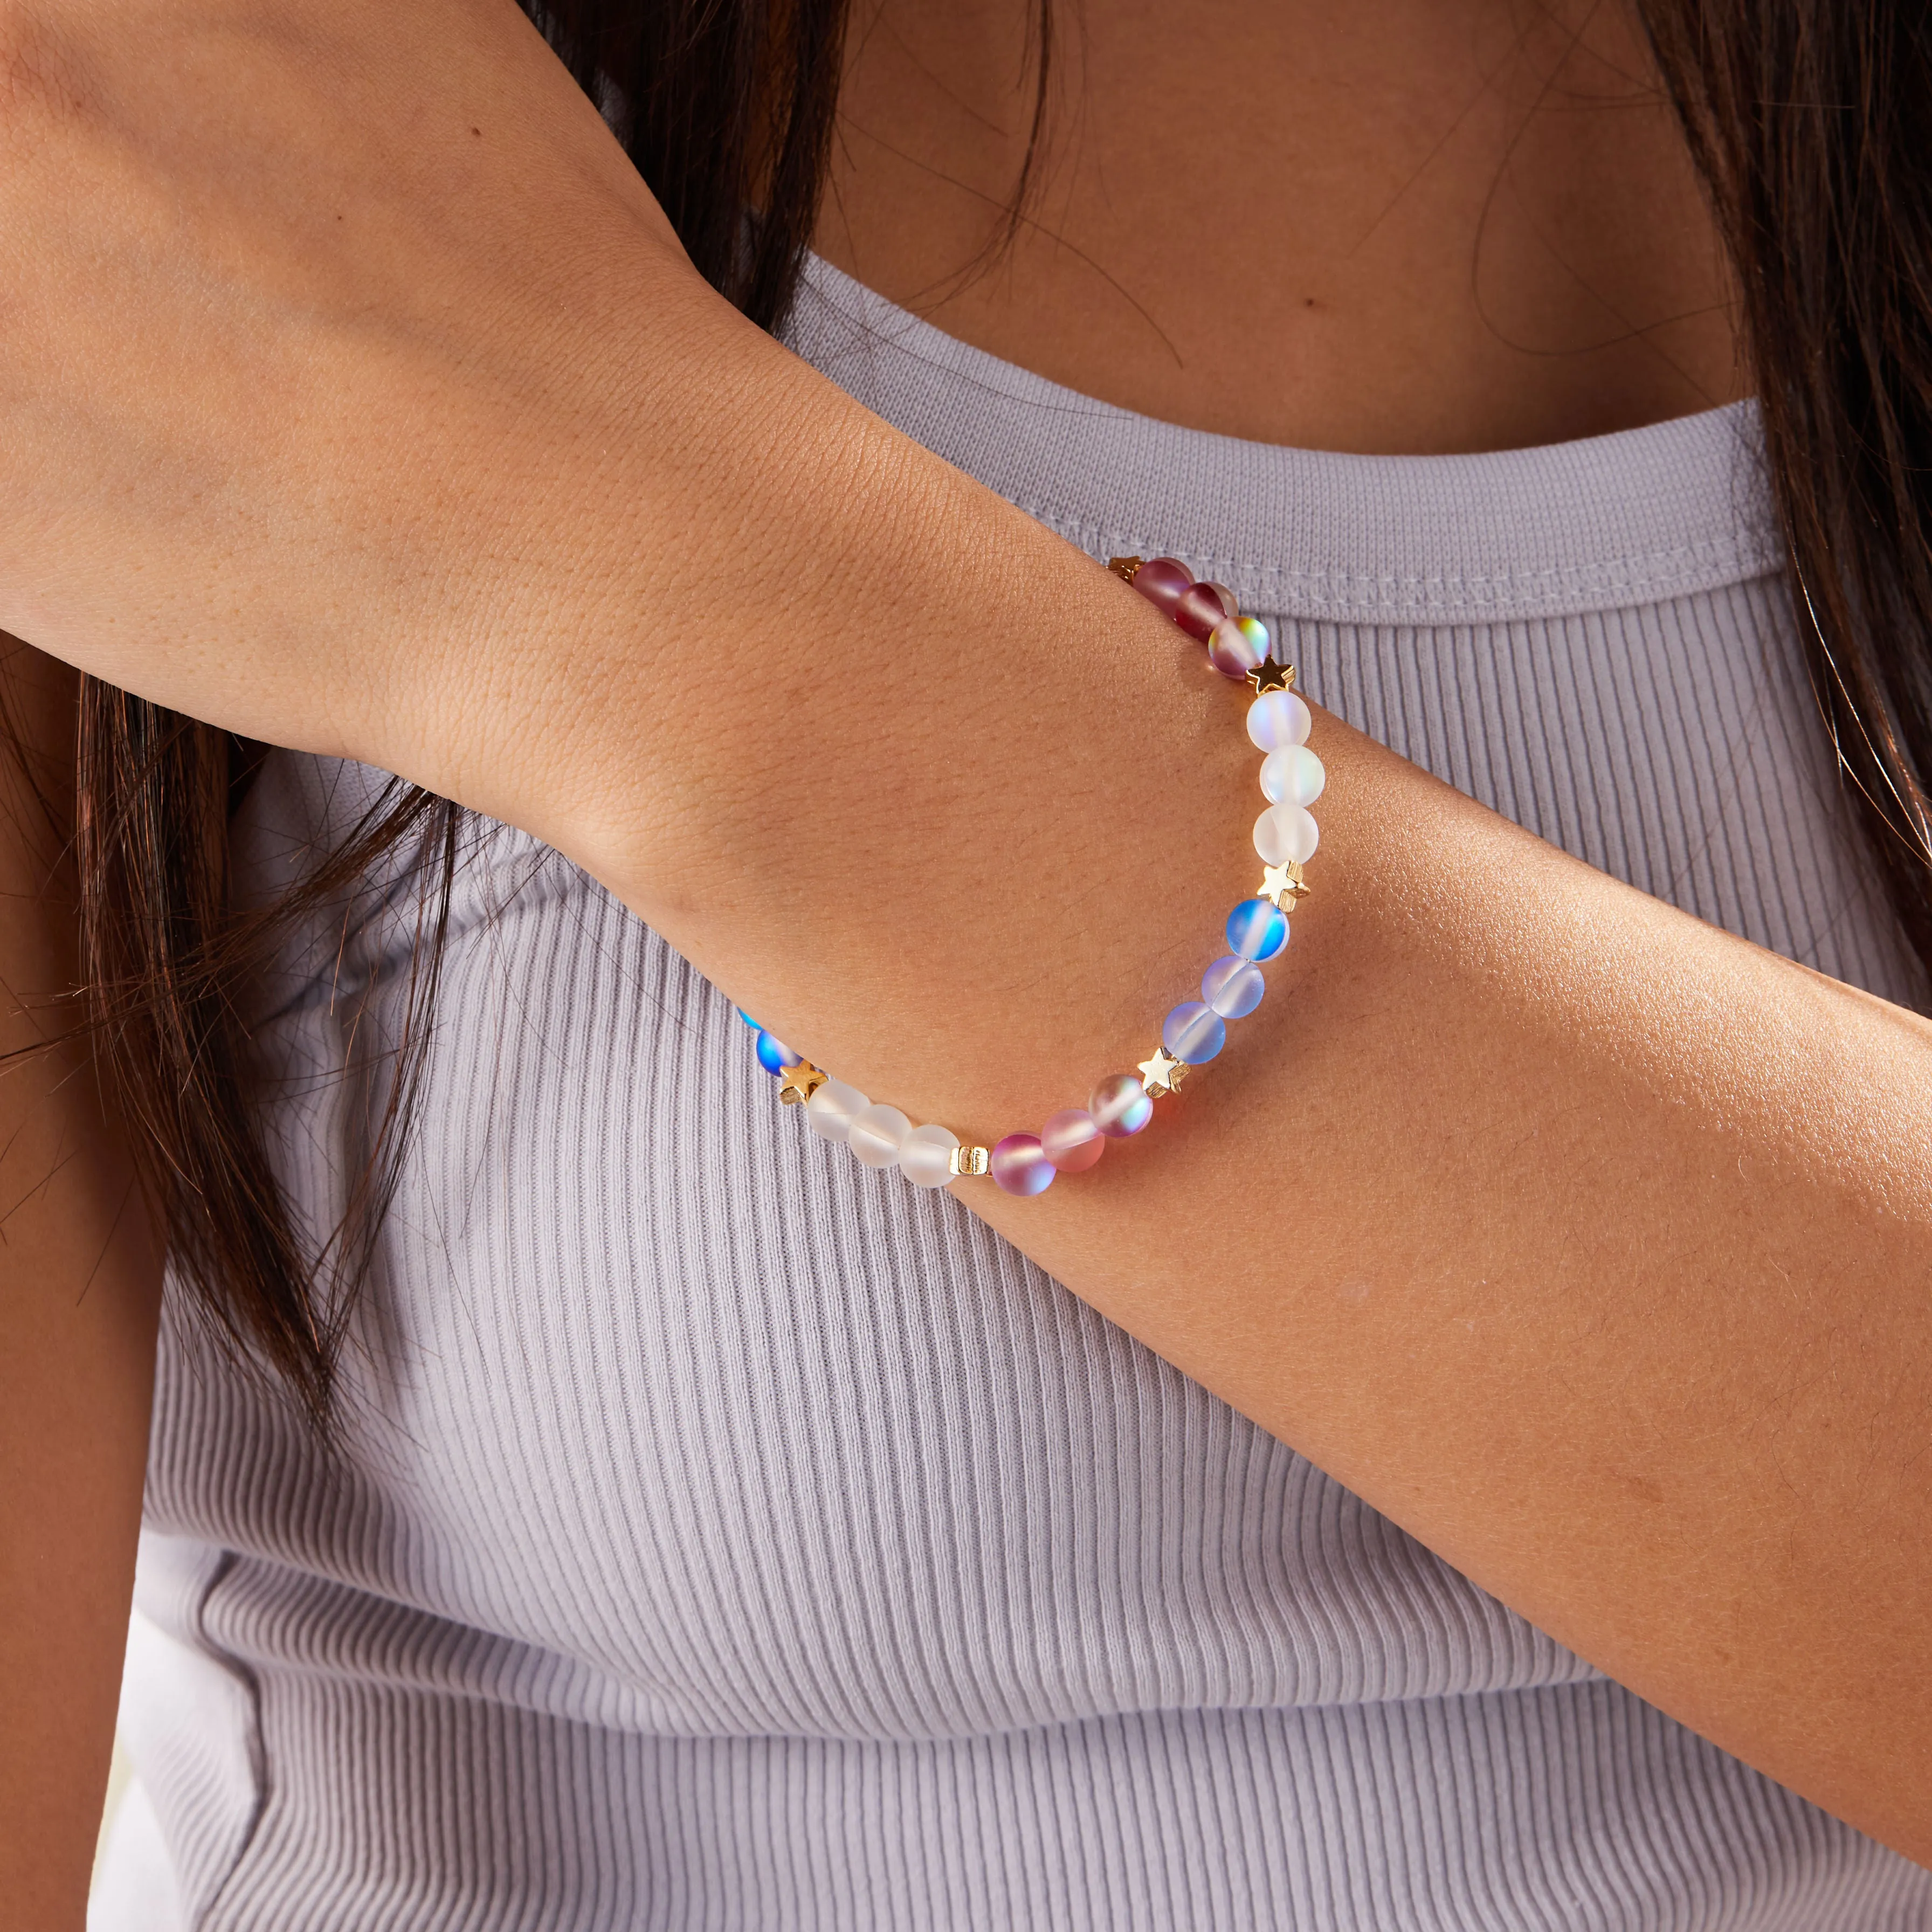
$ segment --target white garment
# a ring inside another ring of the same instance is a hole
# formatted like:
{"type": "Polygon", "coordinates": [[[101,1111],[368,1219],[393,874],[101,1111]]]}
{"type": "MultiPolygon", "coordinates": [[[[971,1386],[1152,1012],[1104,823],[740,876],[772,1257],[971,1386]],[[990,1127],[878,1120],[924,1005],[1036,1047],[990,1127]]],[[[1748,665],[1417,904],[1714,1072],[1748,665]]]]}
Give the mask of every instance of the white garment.
{"type": "MultiPolygon", "coordinates": [[[[125,1724],[189,1924],[200,1928],[1837,1928],[1932,1927],[1932,1877],[1746,1768],[1608,1681],[1052,1282],[950,1200],[862,1168],[782,1108],[723,998],[599,889],[521,833],[479,825],[461,874],[422,1117],[348,1358],[340,1464],[198,1340],[171,1304],[164,1336],[125,1724]]],[[[1364,459],[1268,448],[1156,424],[1071,394],[952,342],[817,267],[792,332],[800,349],[886,416],[1096,554],[1175,553],[1281,627],[1312,694],[1362,728],[1577,855],[1712,921],[1897,1000],[1918,998],[1918,979],[1858,868],[1780,586],[1748,406],[1554,448],[1466,458],[1364,459]]],[[[310,1226],[326,1229],[370,1118],[367,1058],[395,1028],[412,926],[373,891],[346,944],[318,928],[262,992],[283,1172],[310,1226]]],[[[278,754],[248,805],[242,851],[258,881],[284,875],[367,802],[374,774],[278,754]]],[[[99,1916],[100,1932],[144,1925],[138,1897],[99,1916]]]]}

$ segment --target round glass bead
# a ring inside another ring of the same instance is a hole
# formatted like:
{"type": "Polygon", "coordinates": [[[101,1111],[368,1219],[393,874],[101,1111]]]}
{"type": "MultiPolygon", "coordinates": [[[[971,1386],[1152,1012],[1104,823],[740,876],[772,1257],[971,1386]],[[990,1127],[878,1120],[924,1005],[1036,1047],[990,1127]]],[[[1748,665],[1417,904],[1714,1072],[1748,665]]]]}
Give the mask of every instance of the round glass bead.
{"type": "Polygon", "coordinates": [[[754,1043],[754,1050],[760,1065],[769,1072],[776,1075],[786,1067],[800,1064],[798,1056],[770,1034],[761,1029],[758,1034],[754,1043]]]}
{"type": "Polygon", "coordinates": [[[1215,586],[1206,582],[1192,583],[1176,602],[1171,614],[1174,621],[1190,635],[1204,643],[1216,626],[1228,620],[1228,614],[1215,586]]]}
{"type": "Polygon", "coordinates": [[[1102,1134],[1110,1138],[1124,1138],[1138,1132],[1150,1123],[1154,1108],[1140,1078],[1131,1074],[1115,1074],[1102,1080],[1091,1094],[1087,1112],[1102,1134]]]}
{"type": "Polygon", "coordinates": [[[872,1106],[868,1097],[848,1084],[829,1078],[815,1088],[806,1103],[808,1123],[824,1138],[835,1142],[844,1142],[854,1119],[872,1106]]]}
{"type": "Polygon", "coordinates": [[[1160,558],[1142,563],[1131,580],[1132,588],[1155,606],[1164,616],[1172,616],[1174,607],[1193,582],[1191,571],[1172,558],[1160,558]]]}
{"type": "Polygon", "coordinates": [[[1205,971],[1202,983],[1202,998],[1207,1006],[1223,1019],[1240,1019],[1251,1013],[1259,1004],[1266,988],[1264,978],[1257,964],[1232,954],[1218,960],[1205,971]]]}
{"type": "Polygon", "coordinates": [[[1272,644],[1267,627],[1254,617],[1223,618],[1211,632],[1208,640],[1208,656],[1216,670],[1232,679],[1245,679],[1250,672],[1266,660],[1272,644]]]}
{"type": "Polygon", "coordinates": [[[1162,1024],[1162,1044],[1167,1053],[1192,1066],[1211,1060],[1222,1049],[1226,1042],[1226,1025],[1222,1018],[1202,1002],[1192,1001],[1178,1005],[1168,1012],[1162,1024]]]}
{"type": "Polygon", "coordinates": [[[1312,726],[1312,715],[1306,703],[1294,692],[1285,690],[1262,694],[1250,705],[1246,725],[1252,742],[1262,752],[1271,753],[1283,747],[1304,744],[1312,726]]]}
{"type": "Polygon", "coordinates": [[[1058,1172],[1082,1172],[1090,1168],[1103,1154],[1106,1139],[1087,1109],[1072,1108],[1054,1113],[1043,1125],[1040,1138],[1046,1157],[1058,1172]]]}
{"type": "Polygon", "coordinates": [[[1246,960],[1266,961],[1281,952],[1289,936],[1288,920],[1275,904],[1263,897],[1244,901],[1231,912],[1226,926],[1226,939],[1232,952],[1246,960]]]}
{"type": "Polygon", "coordinates": [[[1293,803],[1306,808],[1319,799],[1325,784],[1325,770],[1318,756],[1304,745],[1292,745],[1270,752],[1263,762],[1260,776],[1261,790],[1271,802],[1293,803]]]}
{"type": "Polygon", "coordinates": [[[755,1034],[762,1030],[761,1025],[742,1010],[734,1008],[738,1017],[742,1023],[755,1034]]]}
{"type": "Polygon", "coordinates": [[[1228,586],[1216,580],[1204,580],[1207,589],[1214,592],[1221,602],[1225,615],[1231,618],[1238,616],[1240,614],[1238,604],[1234,595],[1228,586]]]}
{"type": "Polygon", "coordinates": [[[1006,1192],[1021,1196],[1036,1196],[1052,1184],[1056,1170],[1036,1136],[1016,1132],[1003,1138],[991,1150],[990,1172],[997,1184],[1006,1192]]]}
{"type": "Polygon", "coordinates": [[[1266,865],[1305,863],[1315,853],[1318,843],[1318,829],[1314,819],[1304,807],[1285,802],[1270,806],[1256,820],[1253,833],[1254,848],[1266,865]]]}
{"type": "Polygon", "coordinates": [[[928,1124],[914,1128],[906,1136],[898,1151],[900,1171],[913,1184],[924,1188],[942,1186],[953,1178],[950,1166],[950,1155],[960,1146],[956,1136],[940,1125],[928,1124]]]}
{"type": "Polygon", "coordinates": [[[902,1111],[884,1103],[875,1103],[858,1113],[849,1123],[846,1139],[852,1152],[862,1164],[879,1169],[896,1165],[912,1124],[902,1111]]]}

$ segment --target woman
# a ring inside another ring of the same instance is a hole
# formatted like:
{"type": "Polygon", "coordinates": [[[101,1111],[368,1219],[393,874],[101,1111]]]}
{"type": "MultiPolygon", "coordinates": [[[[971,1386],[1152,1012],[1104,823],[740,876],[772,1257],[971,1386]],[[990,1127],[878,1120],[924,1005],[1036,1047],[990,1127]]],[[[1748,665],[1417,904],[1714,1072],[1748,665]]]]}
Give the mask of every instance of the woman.
{"type": "Polygon", "coordinates": [[[17,736],[5,959],[19,1059],[7,1084],[5,1890],[29,1925],[77,1923],[147,1470],[124,1725],[141,1781],[108,1855],[98,1922],[128,1925],[1898,1925],[1932,1923],[1926,1264],[1932,1142],[1926,827],[1925,28],[1885,0],[1524,10],[1481,0],[1293,7],[881,9],[641,8],[545,16],[569,68],[499,4],[170,5],[8,9],[1,603],[17,736]],[[729,1004],[756,1016],[794,1094],[817,1070],[986,1146],[1148,1057],[1238,902],[1257,928],[1246,692],[1096,559],[1172,553],[1272,626],[1313,699],[1321,828],[1269,992],[1141,1133],[1036,1196],[868,1171],[779,1102],[729,1004]],[[85,982],[102,1023],[90,1036],[50,1000],[85,982]]]}

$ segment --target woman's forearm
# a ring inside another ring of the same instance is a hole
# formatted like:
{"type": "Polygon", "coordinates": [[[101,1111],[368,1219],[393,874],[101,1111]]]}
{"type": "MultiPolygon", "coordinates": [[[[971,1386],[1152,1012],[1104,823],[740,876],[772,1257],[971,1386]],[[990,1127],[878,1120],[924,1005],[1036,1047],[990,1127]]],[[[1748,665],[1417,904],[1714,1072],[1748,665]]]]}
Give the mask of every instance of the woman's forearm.
{"type": "MultiPolygon", "coordinates": [[[[1932,1395],[1932,1031],[1919,1019],[1708,927],[1571,860],[1324,716],[1315,738],[1331,772],[1312,892],[1264,1004],[1144,1136],[1035,1201],[962,1183],[962,1198],[1064,1282],[1604,1668],[1746,1759],[1918,1857],[1932,1859],[1931,1724],[1919,1613],[1932,1592],[1924,1433],[1932,1395]]],[[[621,761],[631,718],[652,717],[631,798],[578,854],[782,1037],[868,1093],[985,1141],[1082,1100],[1092,1079],[1143,1058],[1232,904],[1255,889],[1252,771],[1240,692],[1104,572],[920,453],[842,430],[848,404],[831,395],[806,441],[844,454],[839,488],[814,478],[772,515],[783,591],[688,634],[741,640],[730,652],[639,650],[650,682],[615,699],[586,769],[621,761]]]]}

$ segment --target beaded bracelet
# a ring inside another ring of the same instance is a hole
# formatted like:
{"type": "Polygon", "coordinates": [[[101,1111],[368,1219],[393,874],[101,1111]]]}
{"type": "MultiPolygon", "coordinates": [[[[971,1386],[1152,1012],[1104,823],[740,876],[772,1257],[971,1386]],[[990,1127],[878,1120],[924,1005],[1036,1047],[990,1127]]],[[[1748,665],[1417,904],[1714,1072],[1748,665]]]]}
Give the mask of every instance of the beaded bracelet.
{"type": "Polygon", "coordinates": [[[1306,743],[1312,721],[1309,707],[1294,691],[1295,668],[1274,659],[1267,626],[1239,613],[1233,593],[1218,583],[1197,580],[1174,559],[1112,558],[1108,567],[1204,646],[1214,668],[1255,688],[1246,719],[1249,738],[1264,754],[1259,784],[1268,804],[1255,824],[1252,842],[1266,868],[1258,894],[1234,908],[1226,924],[1228,952],[1203,974],[1200,998],[1175,1005],[1162,1024],[1160,1045],[1135,1074],[1110,1074],[1095,1087],[1086,1106],[1054,1113],[1036,1134],[1012,1132],[991,1147],[965,1144],[938,1124],[914,1125],[904,1113],[823,1073],[744,1014],[760,1066],[779,1079],[781,1101],[803,1106],[808,1124],[824,1138],[843,1143],[868,1168],[897,1167],[914,1185],[928,1188],[987,1174],[1007,1193],[1037,1196],[1060,1173],[1083,1172],[1098,1162],[1108,1140],[1138,1134],[1151,1121],[1154,1100],[1173,1096],[1191,1069],[1214,1059],[1226,1042],[1226,1022],[1252,1013],[1265,991],[1261,964],[1280,952],[1289,938],[1288,913],[1308,891],[1302,868],[1316,850],[1319,832],[1309,808],[1323,793],[1324,767],[1306,743]]]}

